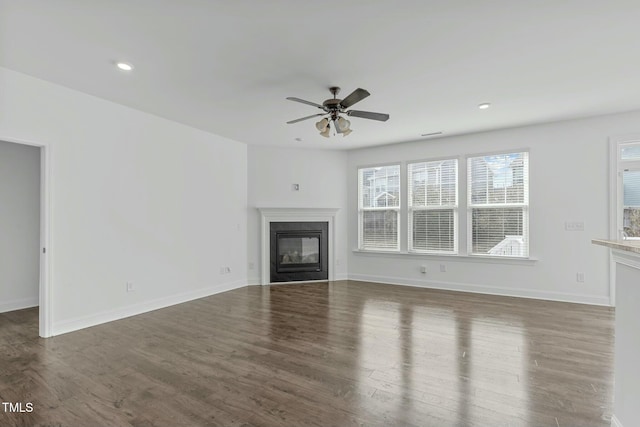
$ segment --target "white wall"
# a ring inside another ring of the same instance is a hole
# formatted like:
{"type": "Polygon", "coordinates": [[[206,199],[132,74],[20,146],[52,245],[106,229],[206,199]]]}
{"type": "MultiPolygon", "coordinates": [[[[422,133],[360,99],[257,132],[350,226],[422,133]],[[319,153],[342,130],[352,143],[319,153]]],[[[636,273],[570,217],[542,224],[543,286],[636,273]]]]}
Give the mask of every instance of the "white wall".
{"type": "Polygon", "coordinates": [[[349,152],[348,167],[349,200],[356,200],[357,188],[357,167],[381,163],[530,148],[530,211],[531,257],[538,260],[532,263],[485,263],[463,258],[373,255],[352,252],[357,246],[357,215],[355,203],[349,203],[349,278],[356,279],[502,294],[601,304],[609,304],[608,261],[606,254],[590,245],[591,238],[608,237],[608,137],[615,135],[640,131],[640,111],[614,115],[483,133],[358,150],[349,152]],[[569,232],[564,229],[565,221],[585,221],[585,232],[569,232]],[[585,283],[576,283],[576,272],[585,272],[585,283]],[[420,273],[420,265],[428,265],[427,275],[420,273]],[[445,264],[448,272],[440,273],[439,263],[445,264]]]}
{"type": "Polygon", "coordinates": [[[48,145],[50,152],[51,217],[49,258],[51,273],[53,334],[59,333],[199,297],[246,284],[246,190],[247,186],[246,145],[8,70],[0,68],[0,139],[24,140],[48,145]],[[220,275],[220,266],[230,266],[231,274],[220,275]],[[126,281],[134,282],[135,292],[126,292],[126,281]]]}
{"type": "Polygon", "coordinates": [[[0,312],[8,311],[37,306],[39,297],[39,257],[40,235],[40,148],[26,145],[14,144],[0,141],[0,308],[0,312]]]}
{"type": "Polygon", "coordinates": [[[249,146],[248,151],[248,247],[247,258],[249,266],[254,265],[248,272],[249,284],[260,284],[260,215],[255,207],[298,207],[339,208],[336,218],[335,230],[336,240],[335,244],[336,258],[336,279],[345,279],[347,274],[347,161],[347,153],[343,151],[309,150],[303,149],[298,150],[258,146],[249,146]],[[299,191],[292,191],[292,184],[299,184],[299,191]]]}

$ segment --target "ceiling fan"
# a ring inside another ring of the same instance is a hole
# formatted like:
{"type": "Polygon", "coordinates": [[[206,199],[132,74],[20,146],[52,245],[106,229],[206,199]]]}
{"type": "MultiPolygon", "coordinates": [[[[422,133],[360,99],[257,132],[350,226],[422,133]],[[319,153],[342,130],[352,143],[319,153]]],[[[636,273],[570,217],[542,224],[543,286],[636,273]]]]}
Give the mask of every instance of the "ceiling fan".
{"type": "Polygon", "coordinates": [[[330,130],[330,123],[333,122],[333,127],[337,133],[341,133],[345,136],[351,133],[350,125],[350,121],[341,116],[341,114],[349,116],[369,119],[381,121],[387,121],[389,118],[389,114],[371,112],[356,110],[346,110],[351,106],[362,100],[370,95],[368,91],[360,88],[356,89],[344,99],[335,98],[340,91],[340,87],[329,87],[329,89],[334,98],[325,100],[322,105],[294,97],[288,97],[285,99],[317,107],[325,112],[304,117],[287,122],[287,124],[291,124],[316,117],[321,116],[327,116],[316,123],[316,128],[320,131],[320,135],[328,138],[330,130]]]}

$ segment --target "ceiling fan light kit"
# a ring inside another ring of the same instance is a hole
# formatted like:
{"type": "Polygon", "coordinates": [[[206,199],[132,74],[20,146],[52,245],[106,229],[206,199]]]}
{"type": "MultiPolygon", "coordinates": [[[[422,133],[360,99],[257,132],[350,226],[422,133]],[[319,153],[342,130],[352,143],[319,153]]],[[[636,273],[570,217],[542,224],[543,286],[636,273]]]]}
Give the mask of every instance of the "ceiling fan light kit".
{"type": "Polygon", "coordinates": [[[309,101],[294,97],[288,97],[285,99],[306,104],[323,110],[324,112],[305,117],[287,122],[288,125],[312,118],[322,116],[327,116],[316,123],[316,128],[322,136],[329,138],[332,121],[336,133],[342,133],[343,137],[349,135],[352,131],[350,127],[351,122],[343,117],[341,114],[354,117],[370,119],[380,121],[387,121],[389,118],[389,114],[355,110],[346,110],[351,106],[369,96],[369,92],[363,89],[359,88],[354,91],[344,99],[339,99],[335,96],[340,92],[340,88],[335,86],[329,88],[334,98],[325,100],[322,105],[309,101]]]}
{"type": "Polygon", "coordinates": [[[323,119],[317,122],[316,124],[316,128],[321,132],[328,128],[329,124],[329,122],[327,118],[323,118],[323,119]]]}
{"type": "Polygon", "coordinates": [[[339,132],[343,132],[349,130],[350,128],[350,121],[343,118],[344,117],[339,117],[336,121],[336,126],[339,132]]]}

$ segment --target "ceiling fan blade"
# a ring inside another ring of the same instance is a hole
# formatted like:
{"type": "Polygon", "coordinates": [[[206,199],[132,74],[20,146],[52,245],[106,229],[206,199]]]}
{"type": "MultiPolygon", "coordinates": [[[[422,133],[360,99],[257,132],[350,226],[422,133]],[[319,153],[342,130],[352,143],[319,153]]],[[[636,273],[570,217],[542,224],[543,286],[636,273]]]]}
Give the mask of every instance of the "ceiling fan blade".
{"type": "Polygon", "coordinates": [[[298,102],[309,105],[319,108],[323,109],[323,106],[319,104],[309,101],[304,100],[299,98],[293,97],[288,97],[285,99],[292,101],[298,102]]]}
{"type": "Polygon", "coordinates": [[[287,122],[287,124],[291,124],[310,119],[314,117],[321,116],[325,115],[325,113],[320,113],[316,114],[308,116],[290,121],[287,122]]]}
{"type": "Polygon", "coordinates": [[[364,111],[354,110],[350,110],[345,113],[350,116],[369,119],[381,121],[386,121],[390,118],[389,114],[379,113],[364,111]]]}
{"type": "Polygon", "coordinates": [[[358,88],[341,101],[340,104],[342,108],[348,108],[353,105],[365,98],[371,95],[370,93],[364,89],[358,88]]]}

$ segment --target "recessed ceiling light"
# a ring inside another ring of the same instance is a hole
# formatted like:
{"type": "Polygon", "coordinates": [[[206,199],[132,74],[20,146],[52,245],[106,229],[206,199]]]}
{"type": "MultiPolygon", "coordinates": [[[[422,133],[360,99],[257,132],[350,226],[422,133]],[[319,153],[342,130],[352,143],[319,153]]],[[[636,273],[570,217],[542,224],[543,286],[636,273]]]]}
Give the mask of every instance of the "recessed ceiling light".
{"type": "Polygon", "coordinates": [[[489,103],[482,103],[478,105],[478,108],[481,109],[487,109],[492,105],[489,103]]]}
{"type": "Polygon", "coordinates": [[[125,62],[117,62],[116,65],[120,70],[125,71],[129,71],[133,70],[134,67],[130,64],[125,62]]]}

